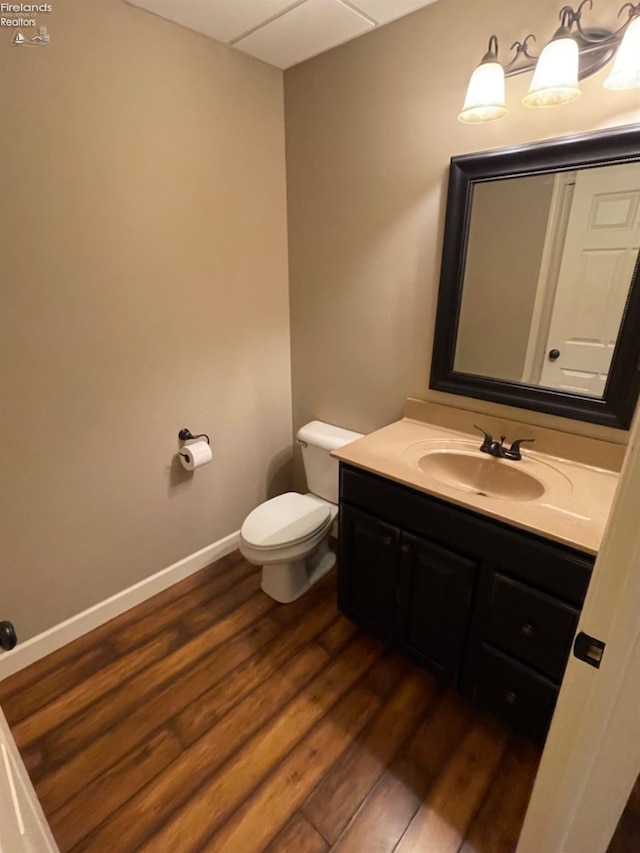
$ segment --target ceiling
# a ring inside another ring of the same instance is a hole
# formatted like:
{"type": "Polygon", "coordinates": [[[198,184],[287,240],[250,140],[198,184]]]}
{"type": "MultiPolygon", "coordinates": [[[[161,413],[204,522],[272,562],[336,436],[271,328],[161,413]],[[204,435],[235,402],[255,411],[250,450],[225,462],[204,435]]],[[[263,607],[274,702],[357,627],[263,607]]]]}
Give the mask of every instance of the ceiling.
{"type": "Polygon", "coordinates": [[[128,0],[134,4],[175,22],[202,33],[281,69],[288,68],[437,0],[128,0]]]}

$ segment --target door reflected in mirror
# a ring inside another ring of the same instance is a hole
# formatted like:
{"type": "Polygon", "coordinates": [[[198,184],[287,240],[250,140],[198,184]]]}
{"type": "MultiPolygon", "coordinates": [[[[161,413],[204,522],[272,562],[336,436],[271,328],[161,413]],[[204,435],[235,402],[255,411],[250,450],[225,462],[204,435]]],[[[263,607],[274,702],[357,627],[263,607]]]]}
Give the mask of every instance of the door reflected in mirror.
{"type": "Polygon", "coordinates": [[[454,364],[457,372],[603,399],[607,380],[640,249],[640,163],[633,162],[478,182],[474,184],[454,364]]]}

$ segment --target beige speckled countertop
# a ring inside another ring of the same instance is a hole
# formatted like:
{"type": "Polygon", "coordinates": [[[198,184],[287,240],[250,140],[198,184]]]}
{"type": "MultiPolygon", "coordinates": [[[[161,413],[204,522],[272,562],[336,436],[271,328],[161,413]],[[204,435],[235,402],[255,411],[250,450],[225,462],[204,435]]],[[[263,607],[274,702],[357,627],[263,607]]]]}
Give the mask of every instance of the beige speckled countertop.
{"type": "MultiPolygon", "coordinates": [[[[405,418],[335,451],[332,455],[345,462],[466,508],[546,537],[591,554],[597,554],[605,528],[619,476],[616,471],[541,452],[545,442],[537,436],[540,450],[522,450],[522,461],[500,460],[487,456],[491,464],[519,466],[518,470],[531,474],[544,484],[545,492],[534,500],[519,501],[482,495],[443,483],[421,469],[417,461],[426,454],[435,450],[471,454],[479,449],[482,437],[477,434],[409,418],[405,418]]],[[[509,439],[528,435],[522,432],[509,439]]]]}

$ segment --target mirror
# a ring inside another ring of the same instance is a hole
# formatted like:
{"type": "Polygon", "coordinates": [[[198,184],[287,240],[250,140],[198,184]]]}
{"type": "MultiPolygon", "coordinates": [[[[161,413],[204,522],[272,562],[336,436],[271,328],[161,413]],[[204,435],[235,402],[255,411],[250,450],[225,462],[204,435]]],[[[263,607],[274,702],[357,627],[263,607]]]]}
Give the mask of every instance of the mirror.
{"type": "Polygon", "coordinates": [[[431,388],[624,428],[629,426],[640,388],[638,370],[640,355],[640,129],[626,128],[501,151],[452,158],[442,268],[431,378],[431,388]]]}

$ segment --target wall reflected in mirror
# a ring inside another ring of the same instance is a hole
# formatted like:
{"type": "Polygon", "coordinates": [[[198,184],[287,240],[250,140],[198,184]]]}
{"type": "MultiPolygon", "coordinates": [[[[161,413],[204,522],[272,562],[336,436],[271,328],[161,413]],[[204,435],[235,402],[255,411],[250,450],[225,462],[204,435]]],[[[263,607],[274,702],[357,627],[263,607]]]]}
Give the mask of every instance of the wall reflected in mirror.
{"type": "Polygon", "coordinates": [[[474,184],[454,365],[454,371],[595,397],[602,399],[640,247],[640,162],[479,182],[474,184]]]}

